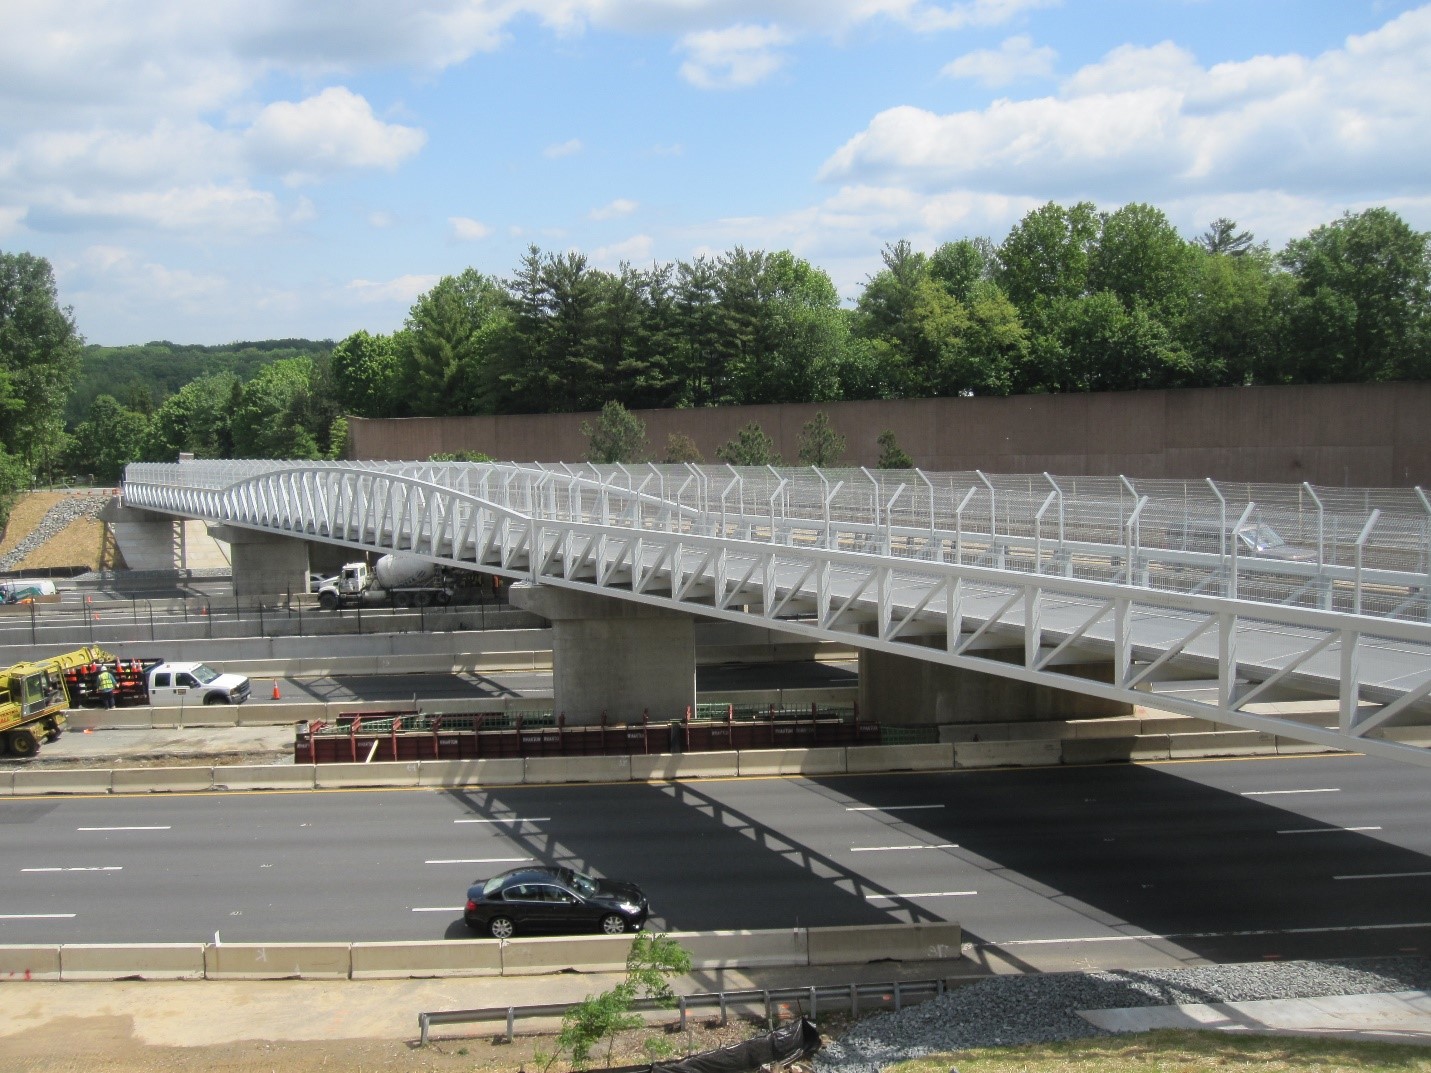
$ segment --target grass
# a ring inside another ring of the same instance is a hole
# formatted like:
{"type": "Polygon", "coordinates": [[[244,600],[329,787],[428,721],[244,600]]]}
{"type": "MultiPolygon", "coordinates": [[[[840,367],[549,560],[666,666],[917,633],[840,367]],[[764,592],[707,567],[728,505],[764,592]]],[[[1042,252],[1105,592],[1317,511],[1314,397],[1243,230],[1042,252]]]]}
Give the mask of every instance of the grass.
{"type": "Polygon", "coordinates": [[[1310,1037],[1247,1035],[1176,1030],[1163,1031],[1006,1048],[993,1048],[933,1055],[887,1067],[885,1073],[966,1073],[1199,1073],[1210,1069],[1230,1073],[1280,1073],[1298,1071],[1326,1073],[1431,1073],[1431,1047],[1310,1037]]]}

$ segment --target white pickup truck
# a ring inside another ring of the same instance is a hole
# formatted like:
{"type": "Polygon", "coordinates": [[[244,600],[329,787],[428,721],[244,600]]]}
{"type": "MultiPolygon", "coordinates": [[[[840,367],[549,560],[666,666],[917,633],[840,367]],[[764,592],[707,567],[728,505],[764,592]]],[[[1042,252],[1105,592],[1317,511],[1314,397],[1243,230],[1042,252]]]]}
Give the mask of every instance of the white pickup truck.
{"type": "Polygon", "coordinates": [[[245,702],[249,697],[252,686],[248,677],[231,673],[222,673],[201,662],[163,662],[147,673],[149,701],[152,705],[203,704],[237,704],[245,702]]]}

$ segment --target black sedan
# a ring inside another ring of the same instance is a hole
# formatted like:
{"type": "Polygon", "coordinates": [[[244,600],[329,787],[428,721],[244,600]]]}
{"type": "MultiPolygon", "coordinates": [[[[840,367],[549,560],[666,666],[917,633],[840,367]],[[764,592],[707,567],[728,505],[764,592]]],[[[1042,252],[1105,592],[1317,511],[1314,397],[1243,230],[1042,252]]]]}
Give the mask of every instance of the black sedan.
{"type": "Polygon", "coordinates": [[[592,927],[608,935],[639,929],[650,915],[646,896],[633,884],[596,878],[566,867],[530,867],[515,869],[469,887],[463,919],[469,927],[503,940],[519,932],[584,930],[592,927]]]}

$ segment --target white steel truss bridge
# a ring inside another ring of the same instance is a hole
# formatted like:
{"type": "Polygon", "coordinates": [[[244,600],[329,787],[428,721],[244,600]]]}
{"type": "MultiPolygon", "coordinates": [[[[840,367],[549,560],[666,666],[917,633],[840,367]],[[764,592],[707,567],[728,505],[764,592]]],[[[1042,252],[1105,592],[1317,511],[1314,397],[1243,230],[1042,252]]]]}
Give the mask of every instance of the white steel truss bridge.
{"type": "Polygon", "coordinates": [[[1128,703],[1138,703],[1299,740],[1431,765],[1431,505],[1422,489],[1349,489],[1042,475],[677,466],[229,461],[129,465],[122,494],[128,506],[375,552],[403,551],[459,567],[766,627],[1128,703]],[[1269,701],[1323,700],[1328,714],[1309,720],[1268,712],[1269,701]],[[1067,668],[1093,662],[1109,668],[1105,682],[1075,675],[1067,668]],[[1201,688],[1158,692],[1158,685],[1189,678],[1201,688]]]}

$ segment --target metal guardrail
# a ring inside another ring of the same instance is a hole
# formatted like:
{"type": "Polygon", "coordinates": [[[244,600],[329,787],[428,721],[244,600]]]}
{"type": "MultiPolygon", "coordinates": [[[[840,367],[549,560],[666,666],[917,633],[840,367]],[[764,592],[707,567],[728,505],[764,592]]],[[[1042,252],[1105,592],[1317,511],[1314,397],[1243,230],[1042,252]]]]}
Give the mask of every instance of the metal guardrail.
{"type": "MultiPolygon", "coordinates": [[[[821,1008],[848,1008],[851,1015],[856,1017],[863,1008],[892,1008],[897,1011],[907,1002],[927,1001],[946,993],[946,981],[941,978],[932,980],[902,981],[710,992],[679,996],[674,1007],[679,1012],[679,1028],[685,1029],[689,1012],[699,1008],[718,1008],[722,1025],[727,1022],[730,1007],[762,1008],[767,1026],[773,1028],[780,1004],[794,1002],[809,1004],[802,1012],[813,1022],[821,1008]]],[[[520,1018],[561,1016],[579,1003],[555,1003],[418,1013],[420,1044],[427,1045],[432,1026],[504,1021],[507,1042],[514,1040],[516,1022],[520,1018]]],[[[673,1007],[650,999],[633,1001],[630,1009],[640,1012],[667,1010],[673,1007]]]]}

